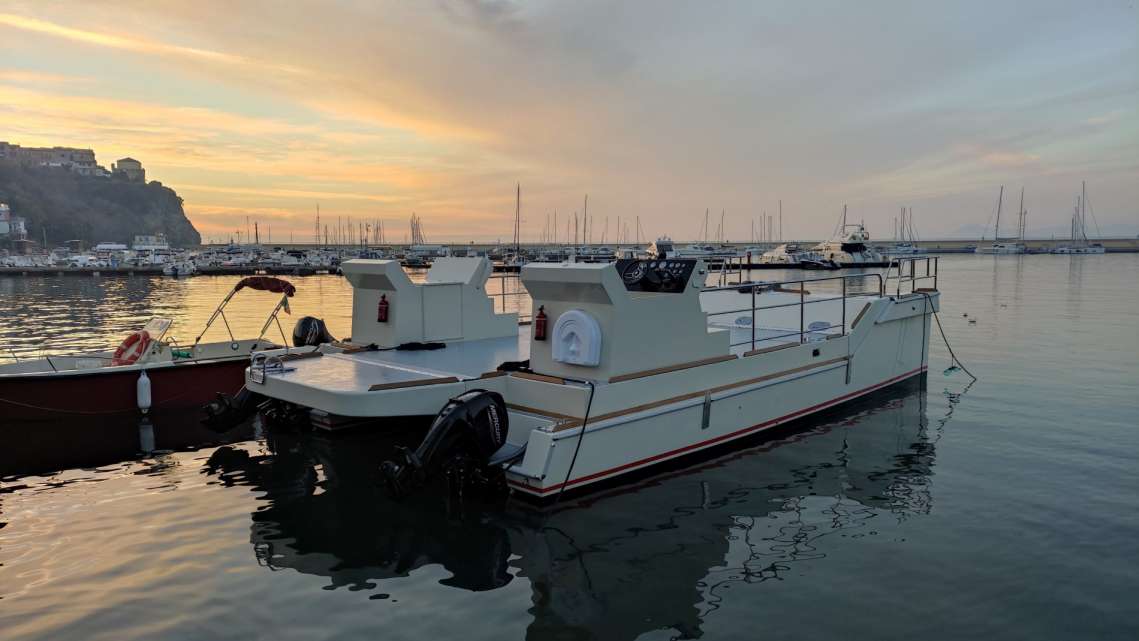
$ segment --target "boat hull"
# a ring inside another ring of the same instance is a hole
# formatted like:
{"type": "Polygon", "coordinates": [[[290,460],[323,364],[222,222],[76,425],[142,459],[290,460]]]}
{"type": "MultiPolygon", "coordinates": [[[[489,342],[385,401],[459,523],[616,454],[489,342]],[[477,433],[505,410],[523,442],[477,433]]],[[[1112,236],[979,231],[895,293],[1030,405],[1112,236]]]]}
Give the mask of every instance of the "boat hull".
{"type": "MultiPolygon", "coordinates": [[[[126,415],[138,413],[137,384],[141,370],[133,368],[116,371],[113,367],[89,372],[63,372],[56,374],[11,375],[0,377],[0,410],[5,419],[24,421],[57,420],[83,416],[126,415]]],[[[244,371],[249,361],[244,357],[150,368],[145,371],[151,382],[151,412],[196,410],[215,398],[217,393],[235,394],[244,385],[244,371]]]]}
{"type": "MultiPolygon", "coordinates": [[[[931,313],[937,310],[938,298],[935,292],[928,298],[913,296],[877,303],[851,335],[820,342],[812,342],[766,354],[729,361],[707,368],[734,368],[738,373],[721,385],[712,385],[714,373],[699,377],[710,385],[705,390],[684,393],[589,420],[584,436],[580,427],[574,425],[531,433],[523,463],[507,469],[508,483],[519,493],[541,500],[557,496],[561,491],[581,490],[727,444],[858,399],[874,392],[923,375],[927,368],[931,313]]],[[[636,393],[613,391],[620,396],[633,397],[636,393]]],[[[663,388],[668,384],[663,380],[654,387],[663,388]]],[[[520,399],[521,406],[533,406],[520,399]]]]}

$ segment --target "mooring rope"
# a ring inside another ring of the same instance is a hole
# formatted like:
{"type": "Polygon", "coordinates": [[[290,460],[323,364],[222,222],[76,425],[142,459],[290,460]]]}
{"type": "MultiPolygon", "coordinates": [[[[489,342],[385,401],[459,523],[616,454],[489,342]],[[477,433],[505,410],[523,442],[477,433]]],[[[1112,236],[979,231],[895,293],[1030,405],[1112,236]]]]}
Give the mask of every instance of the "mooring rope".
{"type": "MultiPolygon", "coordinates": [[[[950,345],[939,318],[939,313],[935,310],[932,314],[936,322],[941,336],[951,358],[951,364],[955,365],[967,374],[974,382],[979,378],[972,374],[956,356],[950,345]]],[[[919,292],[926,298],[928,303],[932,306],[932,301],[928,292],[919,292]]]]}

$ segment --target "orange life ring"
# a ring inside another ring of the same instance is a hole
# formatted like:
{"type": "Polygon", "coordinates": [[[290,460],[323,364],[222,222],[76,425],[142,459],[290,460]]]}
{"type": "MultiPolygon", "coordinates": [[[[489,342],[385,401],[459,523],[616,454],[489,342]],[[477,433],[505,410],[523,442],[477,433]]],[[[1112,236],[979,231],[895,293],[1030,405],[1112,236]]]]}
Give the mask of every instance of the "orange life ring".
{"type": "Polygon", "coordinates": [[[114,352],[111,361],[111,366],[129,365],[135,363],[146,351],[149,347],[151,340],[149,333],[145,330],[139,330],[128,335],[114,352]]]}

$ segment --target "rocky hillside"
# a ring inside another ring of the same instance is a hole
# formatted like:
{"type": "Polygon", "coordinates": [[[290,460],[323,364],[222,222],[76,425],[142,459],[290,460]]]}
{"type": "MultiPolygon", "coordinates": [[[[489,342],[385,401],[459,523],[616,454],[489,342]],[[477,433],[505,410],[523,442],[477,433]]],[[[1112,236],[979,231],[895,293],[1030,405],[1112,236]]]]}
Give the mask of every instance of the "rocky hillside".
{"type": "Polygon", "coordinates": [[[0,201],[10,204],[12,215],[26,218],[30,240],[41,241],[45,229],[49,245],[56,245],[71,239],[82,239],[89,246],[102,241],[130,242],[136,234],[165,233],[171,246],[180,247],[200,244],[200,235],[187,218],[182,207],[182,199],[172,190],[155,181],[148,184],[126,182],[105,178],[81,176],[63,169],[22,167],[0,162],[0,201]]]}

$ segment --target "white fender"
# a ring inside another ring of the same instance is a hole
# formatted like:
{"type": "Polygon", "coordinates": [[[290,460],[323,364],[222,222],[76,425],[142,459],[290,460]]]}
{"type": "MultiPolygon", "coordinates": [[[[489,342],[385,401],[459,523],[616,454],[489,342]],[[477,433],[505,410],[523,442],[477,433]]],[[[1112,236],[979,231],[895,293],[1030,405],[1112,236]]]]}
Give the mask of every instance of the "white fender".
{"type": "Polygon", "coordinates": [[[136,395],[138,408],[146,415],[151,406],[152,399],[151,396],[151,382],[144,369],[142,370],[136,384],[136,395]]]}

